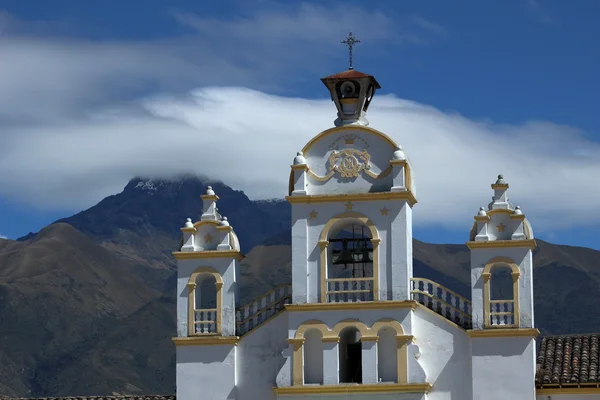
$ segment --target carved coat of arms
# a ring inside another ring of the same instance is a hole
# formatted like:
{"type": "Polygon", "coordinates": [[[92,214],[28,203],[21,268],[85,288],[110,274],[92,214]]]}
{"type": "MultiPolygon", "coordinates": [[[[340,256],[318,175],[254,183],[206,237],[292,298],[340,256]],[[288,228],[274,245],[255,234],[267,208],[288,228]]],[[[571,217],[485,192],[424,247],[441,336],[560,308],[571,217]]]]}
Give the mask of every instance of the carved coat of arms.
{"type": "Polygon", "coordinates": [[[363,170],[368,170],[370,167],[370,156],[367,150],[360,151],[352,148],[347,148],[340,150],[333,150],[330,155],[329,160],[329,167],[330,171],[336,171],[340,173],[341,177],[346,178],[354,178],[359,176],[363,170]]]}

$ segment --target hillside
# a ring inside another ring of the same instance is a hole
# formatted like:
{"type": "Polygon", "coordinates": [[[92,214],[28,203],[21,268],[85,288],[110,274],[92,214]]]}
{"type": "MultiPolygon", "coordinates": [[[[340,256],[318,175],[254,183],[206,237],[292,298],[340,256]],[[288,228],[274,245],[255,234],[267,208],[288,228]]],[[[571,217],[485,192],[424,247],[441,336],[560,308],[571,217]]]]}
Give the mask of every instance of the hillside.
{"type": "MultiPolygon", "coordinates": [[[[113,392],[142,393],[173,393],[175,389],[174,348],[170,339],[175,334],[175,263],[170,253],[178,244],[181,226],[186,217],[198,218],[201,211],[201,197],[209,180],[186,175],[178,180],[133,179],[120,194],[109,197],[89,209],[51,225],[18,241],[0,240],[0,359],[0,394],[15,396],[107,395],[113,392]]],[[[538,240],[534,272],[536,324],[544,334],[573,333],[600,331],[595,305],[600,301],[600,270],[597,266],[600,252],[585,248],[555,245],[538,240]],[[578,305],[578,313],[571,312],[573,303],[578,305]]],[[[289,226],[290,208],[285,201],[251,201],[243,193],[232,189],[220,182],[210,182],[221,199],[218,204],[221,213],[230,219],[247,254],[240,271],[242,303],[281,283],[290,282],[291,255],[289,226]]],[[[437,245],[414,240],[414,275],[431,279],[468,296],[469,254],[465,245],[437,245]]]]}

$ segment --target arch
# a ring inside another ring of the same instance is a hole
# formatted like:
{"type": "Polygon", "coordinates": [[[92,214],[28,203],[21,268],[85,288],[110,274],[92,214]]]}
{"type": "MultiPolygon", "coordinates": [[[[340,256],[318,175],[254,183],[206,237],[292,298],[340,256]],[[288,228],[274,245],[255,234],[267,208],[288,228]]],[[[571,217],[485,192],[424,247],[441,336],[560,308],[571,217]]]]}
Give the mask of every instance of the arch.
{"type": "Polygon", "coordinates": [[[350,327],[355,328],[360,332],[361,336],[370,336],[370,329],[362,322],[354,320],[346,320],[339,322],[333,327],[332,332],[335,336],[339,337],[341,331],[345,329],[350,327]]]}
{"type": "Polygon", "coordinates": [[[513,327],[517,328],[520,326],[519,293],[519,286],[520,270],[518,265],[511,258],[505,257],[496,257],[488,261],[483,270],[482,275],[484,282],[483,304],[484,306],[484,328],[499,328],[513,327]],[[496,300],[491,300],[491,292],[492,270],[496,267],[508,267],[511,271],[513,283],[512,290],[512,299],[496,300]],[[500,307],[505,306],[512,303],[512,324],[495,324],[492,318],[498,315],[506,315],[507,311],[503,310],[496,312],[491,310],[494,304],[500,304],[500,307]]]}
{"type": "Polygon", "coordinates": [[[354,220],[366,226],[369,230],[371,234],[371,239],[373,254],[373,283],[372,287],[373,293],[373,301],[379,300],[379,259],[378,248],[380,241],[380,237],[377,228],[370,218],[361,213],[352,211],[348,211],[336,215],[328,220],[321,232],[319,239],[320,253],[320,303],[328,303],[327,292],[327,270],[328,266],[327,259],[327,250],[329,243],[329,239],[331,231],[334,227],[338,226],[341,221],[350,220],[354,220]]]}
{"type": "Polygon", "coordinates": [[[303,347],[303,375],[305,384],[323,384],[324,377],[323,368],[323,348],[322,343],[323,333],[320,329],[316,328],[308,328],[305,333],[303,347]]]}
{"type": "Polygon", "coordinates": [[[303,154],[307,154],[310,148],[317,142],[321,139],[329,135],[336,133],[342,132],[346,130],[352,130],[363,131],[367,133],[373,134],[379,137],[389,144],[393,152],[399,145],[392,139],[384,133],[370,127],[365,126],[353,125],[345,125],[347,126],[334,127],[321,132],[315,136],[306,144],[302,150],[303,154]]]}
{"type": "MultiPolygon", "coordinates": [[[[390,360],[389,364],[396,367],[395,373],[390,373],[393,378],[394,374],[397,383],[408,383],[408,345],[410,341],[405,334],[402,326],[399,321],[388,318],[385,319],[382,319],[374,323],[371,329],[379,338],[381,338],[380,331],[387,329],[392,329],[395,333],[395,342],[396,354],[394,362],[390,360]]],[[[379,352],[379,346],[388,346],[385,342],[378,341],[378,360],[381,361],[382,353],[379,352]]],[[[386,352],[384,356],[385,357],[389,356],[386,352]]],[[[385,361],[381,363],[385,365],[385,361]]]]}
{"type": "Polygon", "coordinates": [[[218,226],[220,223],[220,221],[214,220],[202,220],[195,222],[193,226],[195,227],[193,228],[198,228],[199,226],[206,225],[214,225],[218,226]]]}
{"type": "Polygon", "coordinates": [[[211,334],[214,335],[221,335],[222,321],[222,294],[223,280],[221,276],[214,268],[208,267],[200,267],[191,274],[187,284],[188,290],[188,336],[205,335],[211,334]],[[212,276],[215,280],[216,294],[216,306],[214,312],[214,323],[215,327],[214,332],[206,333],[197,333],[195,328],[197,324],[195,306],[196,302],[195,302],[198,277],[203,274],[207,274],[212,276]]]}
{"type": "Polygon", "coordinates": [[[349,321],[346,323],[337,323],[339,340],[338,343],[338,363],[339,383],[363,383],[362,359],[363,341],[366,338],[363,332],[367,330],[363,323],[353,323],[349,321]]]}

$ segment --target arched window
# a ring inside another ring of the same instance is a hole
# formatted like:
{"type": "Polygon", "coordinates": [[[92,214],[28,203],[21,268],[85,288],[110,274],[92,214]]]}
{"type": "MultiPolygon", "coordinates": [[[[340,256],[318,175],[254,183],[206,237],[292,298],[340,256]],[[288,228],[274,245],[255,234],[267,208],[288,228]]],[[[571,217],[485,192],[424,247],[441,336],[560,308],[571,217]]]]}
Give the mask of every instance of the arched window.
{"type": "Polygon", "coordinates": [[[372,236],[368,227],[360,222],[348,222],[332,232],[329,238],[327,272],[327,286],[328,302],[373,301],[373,280],[374,276],[373,261],[373,249],[372,236]]]}
{"type": "Polygon", "coordinates": [[[188,305],[189,309],[188,318],[188,336],[201,335],[218,335],[221,331],[221,289],[223,284],[221,276],[217,272],[211,268],[200,268],[191,275],[188,283],[189,297],[188,305]]]}
{"type": "Polygon", "coordinates": [[[496,258],[486,265],[482,274],[484,281],[484,305],[485,327],[519,327],[518,281],[520,274],[518,266],[512,260],[505,258],[496,258]]]}
{"type": "Polygon", "coordinates": [[[362,347],[360,331],[354,327],[347,327],[340,332],[339,351],[339,383],[362,383],[362,347]]]}
{"type": "Polygon", "coordinates": [[[323,351],[321,337],[322,339],[322,334],[320,330],[316,329],[311,329],[304,334],[303,354],[304,370],[304,384],[323,384],[323,351]]]}
{"type": "Polygon", "coordinates": [[[381,329],[378,333],[379,338],[377,343],[378,359],[378,373],[379,381],[384,382],[398,382],[398,345],[396,337],[396,330],[391,327],[386,327],[381,329]]]}

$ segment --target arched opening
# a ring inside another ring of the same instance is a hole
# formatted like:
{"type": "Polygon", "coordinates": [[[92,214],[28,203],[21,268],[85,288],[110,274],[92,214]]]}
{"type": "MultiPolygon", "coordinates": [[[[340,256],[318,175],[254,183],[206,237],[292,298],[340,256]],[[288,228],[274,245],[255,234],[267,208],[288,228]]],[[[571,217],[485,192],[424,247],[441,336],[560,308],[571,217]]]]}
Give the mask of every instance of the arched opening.
{"type": "Polygon", "coordinates": [[[386,327],[381,329],[378,333],[377,351],[378,353],[378,376],[380,382],[398,382],[398,346],[396,336],[396,331],[391,327],[386,327]]]}
{"type": "Polygon", "coordinates": [[[514,294],[512,270],[509,266],[501,264],[496,264],[491,268],[490,285],[490,324],[496,326],[510,326],[514,325],[514,294]]]}
{"type": "Polygon", "coordinates": [[[195,287],[193,296],[194,300],[194,334],[213,334],[217,333],[217,282],[215,276],[209,273],[200,273],[196,276],[195,283],[195,287]]]}
{"type": "Polygon", "coordinates": [[[304,384],[323,384],[323,362],[322,333],[317,329],[311,329],[304,334],[304,342],[303,349],[304,353],[303,357],[304,363],[304,384]]]}
{"type": "Polygon", "coordinates": [[[485,327],[519,327],[520,322],[519,309],[519,288],[518,283],[520,275],[519,266],[507,257],[498,257],[491,260],[484,268],[482,275],[484,282],[484,303],[485,327]]]}
{"type": "Polygon", "coordinates": [[[327,286],[327,302],[333,302],[373,301],[374,293],[374,252],[371,232],[370,228],[360,221],[351,220],[346,223],[342,224],[332,231],[328,239],[327,286]]]}
{"type": "Polygon", "coordinates": [[[362,383],[362,349],[361,336],[359,330],[354,327],[349,327],[344,329],[340,332],[339,351],[339,379],[340,383],[362,383]]]}

